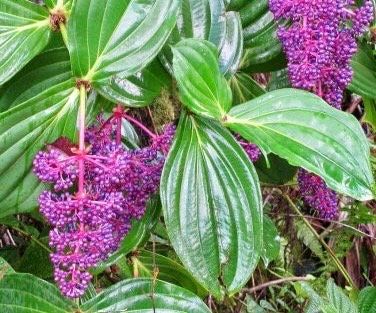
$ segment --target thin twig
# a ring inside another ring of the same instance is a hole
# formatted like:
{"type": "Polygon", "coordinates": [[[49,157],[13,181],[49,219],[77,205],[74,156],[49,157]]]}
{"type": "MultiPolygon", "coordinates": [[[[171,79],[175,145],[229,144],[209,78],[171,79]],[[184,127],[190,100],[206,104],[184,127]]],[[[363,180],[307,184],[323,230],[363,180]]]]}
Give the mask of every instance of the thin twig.
{"type": "MultiPolygon", "coordinates": [[[[370,235],[350,225],[340,222],[331,220],[330,223],[338,225],[343,227],[348,228],[358,233],[363,236],[368,237],[372,239],[376,240],[376,237],[370,235]]],[[[309,219],[321,221],[326,222],[329,220],[321,218],[313,216],[303,215],[304,218],[309,219]]],[[[275,213],[275,215],[280,215],[292,217],[301,217],[300,215],[296,214],[287,214],[275,213]]],[[[272,214],[274,213],[270,213],[268,214],[272,214]]]]}
{"type": "Polygon", "coordinates": [[[310,230],[315,237],[320,241],[323,246],[327,251],[336,265],[338,269],[342,274],[350,286],[355,290],[357,290],[357,288],[354,282],[344,266],[332,250],[327,244],[323,238],[319,235],[309,222],[300,211],[288,195],[284,194],[282,194],[285,199],[286,199],[290,206],[303,220],[303,221],[310,230]]]}
{"type": "Polygon", "coordinates": [[[266,288],[271,286],[278,285],[288,282],[303,281],[307,281],[312,280],[312,277],[306,276],[307,277],[302,277],[295,276],[291,277],[287,277],[279,279],[272,281],[267,282],[254,287],[253,288],[243,289],[244,292],[251,294],[256,292],[257,291],[262,290],[266,288]]]}
{"type": "Polygon", "coordinates": [[[28,238],[32,241],[33,241],[37,244],[42,248],[48,252],[50,253],[53,251],[37,239],[30,234],[17,227],[13,226],[11,228],[20,233],[28,238]]]}

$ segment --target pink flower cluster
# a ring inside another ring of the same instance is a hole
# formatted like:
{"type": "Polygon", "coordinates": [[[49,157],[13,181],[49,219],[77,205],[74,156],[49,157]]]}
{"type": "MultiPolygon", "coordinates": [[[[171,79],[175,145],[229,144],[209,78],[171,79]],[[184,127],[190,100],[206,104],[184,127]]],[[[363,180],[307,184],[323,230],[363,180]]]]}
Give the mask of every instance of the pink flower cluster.
{"type": "MultiPolygon", "coordinates": [[[[285,19],[290,21],[290,25],[286,27],[280,26],[278,33],[288,60],[288,69],[290,81],[293,87],[308,90],[320,96],[335,108],[341,109],[344,91],[352,79],[352,69],[350,63],[353,56],[357,50],[356,38],[362,34],[373,19],[373,5],[371,0],[365,0],[361,7],[357,7],[354,0],[269,0],[270,8],[277,20],[285,19]]],[[[308,205],[317,210],[321,218],[334,219],[338,214],[338,200],[336,194],[326,186],[325,182],[320,178],[301,169],[298,176],[299,190],[302,198],[308,205]]]]}
{"type": "MultiPolygon", "coordinates": [[[[175,132],[175,126],[167,125],[161,135],[156,135],[148,131],[152,138],[149,146],[132,150],[126,148],[121,141],[121,118],[134,119],[127,115],[118,107],[113,116],[106,121],[100,119],[98,124],[86,131],[86,146],[83,151],[72,146],[64,149],[54,147],[38,153],[34,161],[34,172],[41,181],[52,184],[54,191],[43,191],[39,197],[40,211],[53,227],[50,233],[50,244],[54,251],[51,255],[54,271],[55,280],[64,295],[71,298],[76,298],[83,295],[92,277],[88,270],[106,258],[119,247],[120,243],[129,230],[133,218],[139,219],[143,216],[148,200],[158,189],[163,165],[175,132]]],[[[143,125],[135,120],[138,125],[143,125]]]]}

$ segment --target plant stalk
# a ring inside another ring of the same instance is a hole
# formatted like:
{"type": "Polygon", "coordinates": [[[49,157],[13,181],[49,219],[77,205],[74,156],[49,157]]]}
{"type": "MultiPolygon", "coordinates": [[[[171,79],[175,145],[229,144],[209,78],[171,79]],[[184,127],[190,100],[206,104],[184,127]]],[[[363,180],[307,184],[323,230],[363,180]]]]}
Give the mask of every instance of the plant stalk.
{"type": "Polygon", "coordinates": [[[137,120],[130,116],[124,113],[123,117],[134,124],[141,129],[146,133],[152,138],[158,137],[156,135],[148,129],[147,127],[137,120]]]}
{"type": "Polygon", "coordinates": [[[62,22],[60,23],[59,24],[60,31],[65,45],[68,49],[68,40],[67,29],[64,23],[62,22]]]}
{"type": "Polygon", "coordinates": [[[333,261],[336,265],[338,269],[344,277],[349,285],[355,290],[357,290],[357,288],[354,282],[349,274],[346,269],[329,246],[327,244],[323,238],[319,235],[309,222],[300,211],[288,195],[284,194],[283,195],[283,196],[288,202],[290,206],[303,221],[310,230],[312,233],[320,242],[324,247],[331,257],[333,261]]]}
{"type": "Polygon", "coordinates": [[[80,154],[78,163],[79,167],[78,188],[78,194],[81,198],[84,194],[84,184],[85,166],[85,162],[84,157],[86,152],[85,149],[85,124],[86,102],[86,90],[84,86],[80,86],[80,95],[79,118],[79,150],[80,154]]]}

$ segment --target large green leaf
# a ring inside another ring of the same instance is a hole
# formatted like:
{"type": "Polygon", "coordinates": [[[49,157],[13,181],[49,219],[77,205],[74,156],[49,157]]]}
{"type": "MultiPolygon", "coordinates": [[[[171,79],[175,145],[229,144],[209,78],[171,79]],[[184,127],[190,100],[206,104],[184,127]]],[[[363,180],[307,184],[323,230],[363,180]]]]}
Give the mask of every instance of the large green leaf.
{"type": "Polygon", "coordinates": [[[108,267],[114,264],[120,260],[120,259],[125,258],[127,254],[143,246],[150,236],[151,232],[157,223],[160,215],[161,209],[159,198],[154,198],[149,201],[146,213],[141,220],[137,221],[133,221],[131,230],[129,232],[125,237],[122,242],[118,250],[109,257],[104,261],[99,264],[92,272],[98,274],[104,271],[108,267]]]}
{"type": "Polygon", "coordinates": [[[87,301],[79,308],[74,303],[63,298],[57,288],[53,285],[36,277],[29,274],[14,274],[6,274],[0,281],[0,311],[6,313],[68,313],[77,312],[88,313],[103,312],[151,313],[155,312],[184,313],[188,312],[203,313],[210,313],[210,311],[200,299],[192,293],[180,287],[161,281],[149,279],[136,279],[126,280],[114,285],[87,301]]]}
{"type": "Polygon", "coordinates": [[[82,305],[81,309],[83,313],[99,312],[103,312],[151,313],[157,312],[176,313],[184,313],[188,312],[201,313],[210,313],[210,311],[204,303],[194,294],[180,287],[161,281],[143,278],[138,279],[124,280],[112,286],[82,305]]]}
{"type": "Polygon", "coordinates": [[[367,287],[362,290],[359,295],[358,302],[359,313],[369,313],[376,312],[376,287],[367,287]]]}
{"type": "Polygon", "coordinates": [[[174,58],[173,63],[174,74],[177,80],[181,101],[191,110],[196,113],[210,117],[221,119],[232,105],[232,97],[231,90],[225,79],[221,73],[218,64],[217,51],[214,45],[207,41],[195,39],[186,39],[179,42],[173,49],[174,58]]]}
{"type": "Polygon", "coordinates": [[[367,98],[376,99],[376,91],[375,87],[376,83],[376,62],[374,58],[372,49],[366,45],[361,45],[358,52],[353,58],[351,65],[354,73],[352,81],[348,89],[355,93],[367,98]]]}
{"type": "Polygon", "coordinates": [[[179,41],[188,38],[207,40],[213,43],[217,48],[219,52],[219,57],[221,72],[230,76],[237,71],[241,59],[243,48],[243,42],[242,29],[239,15],[234,12],[225,12],[224,0],[182,0],[181,7],[177,20],[177,24],[172,33],[168,41],[168,45],[164,47],[163,52],[160,57],[168,70],[172,73],[172,56],[170,46],[176,45],[179,41]]]}
{"type": "Polygon", "coordinates": [[[50,36],[49,17],[48,11],[42,7],[29,1],[23,0],[1,0],[0,7],[0,48],[1,52],[0,57],[0,86],[11,78],[44,48],[47,44],[50,36]]]}
{"type": "Polygon", "coordinates": [[[164,44],[175,25],[177,12],[181,0],[76,0],[69,21],[68,34],[69,48],[74,76],[90,81],[96,87],[108,83],[111,76],[122,73],[122,77],[128,77],[138,72],[154,59],[164,44]]]}
{"type": "Polygon", "coordinates": [[[72,77],[69,56],[67,49],[63,47],[59,47],[50,49],[40,54],[27,65],[14,77],[0,89],[0,112],[22,103],[42,93],[46,90],[56,85],[63,83],[72,77]]]}
{"type": "Polygon", "coordinates": [[[196,282],[192,276],[182,265],[175,261],[169,258],[159,254],[154,253],[149,251],[143,250],[132,259],[133,265],[138,267],[139,275],[142,277],[153,277],[154,273],[153,274],[155,267],[158,272],[158,279],[164,281],[172,283],[180,286],[184,288],[193,292],[201,297],[207,296],[207,292],[196,282]]]}
{"type": "Polygon", "coordinates": [[[239,4],[233,3],[234,9],[238,10],[240,15],[243,28],[244,45],[245,51],[241,64],[241,68],[247,72],[268,72],[277,70],[285,67],[286,63],[280,42],[277,36],[277,24],[274,19],[273,15],[268,8],[268,0],[251,0],[247,1],[234,1],[239,4]]]}
{"type": "Polygon", "coordinates": [[[308,92],[292,89],[281,89],[267,94],[241,105],[234,107],[229,113],[225,124],[243,137],[256,144],[263,150],[264,154],[272,152],[288,160],[291,165],[300,166],[322,177],[332,189],[360,200],[367,200],[373,198],[372,188],[374,183],[369,160],[369,145],[360,124],[353,116],[330,107],[320,98],[308,92]]]}
{"type": "Polygon", "coordinates": [[[0,114],[0,139],[1,143],[0,150],[0,199],[0,216],[27,211],[36,207],[36,198],[42,189],[42,185],[38,181],[31,171],[32,161],[36,153],[48,143],[54,142],[58,137],[63,136],[73,139],[75,135],[78,92],[74,87],[75,82],[71,79],[61,83],[20,104],[5,112],[0,114]]]}
{"type": "Polygon", "coordinates": [[[236,293],[248,280],[255,267],[261,252],[262,240],[262,213],[260,188],[255,170],[245,153],[230,133],[213,120],[186,115],[181,118],[176,137],[163,171],[161,185],[161,198],[165,221],[171,243],[182,262],[195,278],[215,297],[222,298],[224,290],[230,295],[236,293]]]}
{"type": "Polygon", "coordinates": [[[129,107],[141,107],[149,105],[161,92],[163,88],[168,88],[171,83],[171,79],[158,60],[155,60],[147,67],[142,71],[128,78],[122,78],[121,74],[114,77],[108,85],[104,85],[98,86],[98,91],[105,97],[114,102],[122,103],[129,107]]]}
{"type": "Polygon", "coordinates": [[[6,313],[58,313],[63,313],[74,312],[74,304],[66,300],[61,296],[59,291],[55,286],[29,274],[14,274],[6,274],[0,281],[0,311],[6,313]]]}

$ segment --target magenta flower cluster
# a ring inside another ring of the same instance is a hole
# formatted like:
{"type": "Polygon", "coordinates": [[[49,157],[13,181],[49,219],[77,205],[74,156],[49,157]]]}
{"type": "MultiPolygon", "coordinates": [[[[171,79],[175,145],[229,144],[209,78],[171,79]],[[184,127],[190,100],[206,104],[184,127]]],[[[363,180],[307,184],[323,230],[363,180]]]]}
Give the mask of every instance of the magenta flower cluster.
{"type": "Polygon", "coordinates": [[[54,191],[43,191],[39,198],[40,211],[53,227],[50,233],[50,244],[54,251],[51,255],[54,271],[55,280],[64,295],[71,298],[76,298],[83,295],[92,277],[88,270],[106,258],[119,247],[121,241],[129,230],[133,218],[139,219],[143,216],[148,200],[158,190],[163,165],[175,132],[175,126],[167,125],[161,135],[153,135],[150,146],[132,150],[127,149],[119,140],[121,136],[121,120],[123,113],[116,112],[108,121],[100,120],[99,124],[86,131],[86,151],[80,151],[76,148],[66,149],[51,148],[47,151],[40,151],[34,159],[34,172],[42,182],[52,184],[54,191]],[[82,180],[83,186],[78,186],[82,180]]]}
{"type": "MultiPolygon", "coordinates": [[[[288,62],[288,69],[290,81],[293,87],[308,90],[320,96],[335,108],[341,109],[344,89],[350,84],[352,77],[351,60],[357,49],[356,38],[364,32],[373,18],[373,3],[369,0],[365,0],[362,7],[355,6],[355,1],[351,0],[269,0],[270,8],[276,19],[290,20],[290,25],[286,27],[279,27],[278,35],[282,43],[288,62]]],[[[327,219],[334,219],[338,214],[338,202],[337,195],[327,187],[324,181],[317,176],[300,169],[298,175],[299,191],[305,203],[317,210],[320,216],[327,219]]]]}
{"type": "Polygon", "coordinates": [[[300,193],[306,203],[311,207],[317,210],[321,218],[329,220],[335,220],[338,216],[338,199],[336,193],[327,187],[323,179],[304,170],[299,170],[298,175],[298,181],[300,193]]]}
{"type": "Polygon", "coordinates": [[[256,162],[260,159],[261,155],[261,151],[258,147],[258,146],[254,144],[247,141],[240,136],[238,135],[235,136],[235,137],[244,150],[248,156],[249,158],[253,163],[256,162]]]}
{"type": "Polygon", "coordinates": [[[352,71],[350,62],[357,49],[356,38],[363,33],[373,18],[373,5],[371,0],[366,0],[361,8],[355,7],[355,0],[270,0],[269,5],[276,19],[288,19],[292,23],[288,27],[280,26],[278,33],[288,60],[289,77],[293,87],[312,91],[321,97],[334,107],[340,109],[344,90],[352,80],[352,71]]]}

